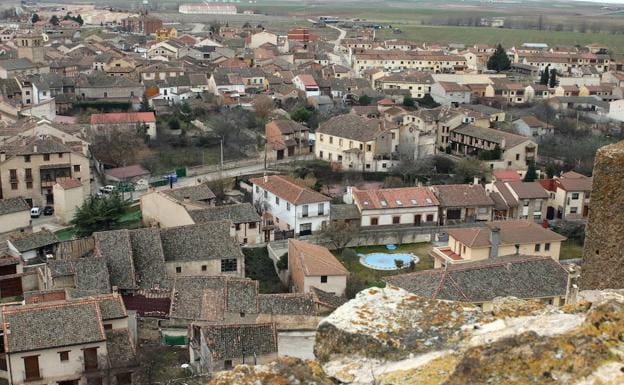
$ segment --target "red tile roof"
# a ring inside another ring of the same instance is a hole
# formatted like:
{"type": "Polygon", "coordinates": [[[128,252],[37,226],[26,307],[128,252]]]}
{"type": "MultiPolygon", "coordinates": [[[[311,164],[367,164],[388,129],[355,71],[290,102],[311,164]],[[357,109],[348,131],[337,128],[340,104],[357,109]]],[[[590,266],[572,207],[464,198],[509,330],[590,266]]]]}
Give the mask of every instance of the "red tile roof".
{"type": "Polygon", "coordinates": [[[292,268],[300,268],[303,272],[304,276],[344,276],[349,275],[348,271],[327,248],[314,244],[308,242],[291,239],[289,241],[289,258],[296,262],[292,268]]]}
{"type": "Polygon", "coordinates": [[[303,184],[301,180],[297,180],[288,176],[278,175],[269,176],[249,179],[251,183],[258,186],[287,201],[293,204],[297,205],[321,202],[331,201],[331,198],[313,190],[303,184]]]}
{"type": "Polygon", "coordinates": [[[496,170],[491,172],[496,181],[505,182],[516,181],[521,181],[521,177],[516,170],[496,170]]]}
{"type": "Polygon", "coordinates": [[[57,182],[64,190],[71,189],[81,187],[82,185],[81,181],[80,181],[76,179],[63,179],[65,180],[60,180],[57,182]]]}
{"type": "Polygon", "coordinates": [[[481,227],[450,229],[448,231],[449,236],[469,247],[487,247],[491,245],[490,240],[491,229],[497,226],[500,230],[500,245],[529,244],[556,241],[564,241],[566,237],[544,228],[540,225],[533,222],[521,220],[508,220],[502,221],[489,222],[485,227],[481,227]]]}
{"type": "Polygon", "coordinates": [[[360,190],[353,188],[352,192],[354,199],[360,210],[373,209],[398,208],[421,207],[428,207],[437,206],[440,204],[431,190],[425,187],[407,187],[405,188],[379,189],[375,190],[360,190]]]}
{"type": "Polygon", "coordinates": [[[304,85],[304,86],[308,87],[318,87],[318,85],[314,78],[311,75],[307,74],[299,74],[298,77],[304,85]]]}
{"type": "Polygon", "coordinates": [[[131,112],[129,113],[114,113],[92,114],[91,117],[91,124],[119,124],[140,122],[143,123],[151,123],[157,121],[153,112],[131,112]]]}

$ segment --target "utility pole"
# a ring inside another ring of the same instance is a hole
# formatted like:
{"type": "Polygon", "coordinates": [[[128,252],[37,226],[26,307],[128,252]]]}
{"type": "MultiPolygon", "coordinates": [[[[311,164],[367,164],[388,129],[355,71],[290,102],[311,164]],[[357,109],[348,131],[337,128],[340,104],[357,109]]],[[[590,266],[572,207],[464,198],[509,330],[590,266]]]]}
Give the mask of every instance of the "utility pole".
{"type": "Polygon", "coordinates": [[[223,162],[224,164],[223,156],[224,158],[223,151],[223,136],[221,136],[220,141],[220,163],[221,171],[223,168],[223,162]]]}

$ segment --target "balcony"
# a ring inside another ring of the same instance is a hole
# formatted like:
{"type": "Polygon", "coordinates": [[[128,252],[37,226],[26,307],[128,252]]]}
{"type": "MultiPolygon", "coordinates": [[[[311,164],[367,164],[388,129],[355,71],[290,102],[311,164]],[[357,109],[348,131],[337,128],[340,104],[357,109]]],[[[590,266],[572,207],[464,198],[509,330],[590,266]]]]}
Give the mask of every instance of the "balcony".
{"type": "Polygon", "coordinates": [[[450,247],[446,246],[441,247],[436,247],[432,248],[430,255],[435,258],[443,262],[443,265],[450,264],[455,264],[469,261],[461,256],[455,253],[450,247]]]}

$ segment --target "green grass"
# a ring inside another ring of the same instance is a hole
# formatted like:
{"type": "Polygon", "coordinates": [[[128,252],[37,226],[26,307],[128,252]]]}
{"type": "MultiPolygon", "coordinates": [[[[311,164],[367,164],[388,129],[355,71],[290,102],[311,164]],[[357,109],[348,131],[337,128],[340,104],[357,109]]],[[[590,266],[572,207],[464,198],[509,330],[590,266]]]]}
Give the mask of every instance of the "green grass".
{"type": "Polygon", "coordinates": [[[575,240],[567,240],[562,243],[561,247],[560,256],[560,260],[569,259],[575,259],[583,257],[583,244],[575,240]]]}
{"type": "Polygon", "coordinates": [[[381,38],[395,38],[425,42],[452,42],[470,44],[495,44],[500,43],[507,47],[516,46],[526,42],[539,42],[551,45],[585,45],[597,42],[607,44],[614,54],[624,54],[624,40],[621,35],[613,35],[605,33],[549,32],[534,30],[507,29],[497,28],[473,27],[431,26],[417,25],[395,25],[404,33],[396,35],[389,30],[382,30],[376,35],[381,38]]]}
{"type": "Polygon", "coordinates": [[[259,281],[259,292],[263,294],[280,293],[287,292],[287,290],[281,282],[275,270],[273,263],[268,254],[266,247],[259,248],[243,248],[243,252],[245,256],[245,277],[259,281]]]}
{"type": "Polygon", "coordinates": [[[55,232],[56,237],[60,240],[63,241],[67,241],[73,239],[75,235],[75,230],[73,226],[55,232]]]}
{"type": "Polygon", "coordinates": [[[124,215],[123,214],[119,220],[120,223],[134,222],[142,220],[142,216],[140,208],[140,206],[130,208],[124,215]]]}
{"type": "MultiPolygon", "coordinates": [[[[347,290],[347,296],[351,297],[356,293],[368,287],[377,286],[382,287],[386,285],[383,281],[383,277],[391,275],[403,274],[413,272],[409,267],[401,270],[387,271],[376,270],[365,267],[359,261],[359,257],[347,258],[342,253],[334,253],[340,262],[349,270],[350,274],[347,290]]],[[[398,245],[397,249],[391,251],[386,249],[384,245],[376,246],[366,246],[354,248],[356,253],[366,254],[376,252],[383,252],[392,254],[397,253],[411,253],[419,257],[419,261],[416,265],[414,271],[419,271],[433,268],[433,259],[429,254],[432,248],[432,243],[415,243],[398,245]]]]}

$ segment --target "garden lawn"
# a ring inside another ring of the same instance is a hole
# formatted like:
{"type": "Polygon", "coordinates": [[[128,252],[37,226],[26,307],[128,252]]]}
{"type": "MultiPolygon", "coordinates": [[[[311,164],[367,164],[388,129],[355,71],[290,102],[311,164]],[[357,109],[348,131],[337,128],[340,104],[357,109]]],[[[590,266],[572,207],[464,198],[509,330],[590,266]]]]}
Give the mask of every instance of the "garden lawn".
{"type": "MultiPolygon", "coordinates": [[[[345,257],[345,253],[340,253],[334,252],[339,261],[349,270],[350,274],[349,283],[346,295],[351,296],[356,292],[364,289],[368,287],[377,286],[382,287],[386,285],[383,281],[383,277],[391,275],[403,274],[413,272],[409,267],[399,270],[387,271],[371,269],[362,265],[359,261],[359,256],[352,258],[345,257]]],[[[376,246],[366,246],[353,248],[357,254],[367,254],[375,252],[396,253],[411,253],[419,257],[419,261],[416,265],[414,271],[419,271],[433,268],[433,259],[429,254],[432,248],[432,244],[427,242],[422,243],[418,243],[397,245],[397,250],[387,250],[384,245],[376,246]]]]}
{"type": "Polygon", "coordinates": [[[571,259],[577,259],[583,257],[583,245],[578,241],[570,239],[562,242],[560,254],[560,260],[571,259]]]}
{"type": "Polygon", "coordinates": [[[269,256],[266,247],[256,247],[252,248],[244,248],[242,249],[245,256],[245,277],[259,281],[259,292],[263,294],[280,293],[287,292],[287,290],[281,282],[275,270],[273,262],[269,256]]]}

